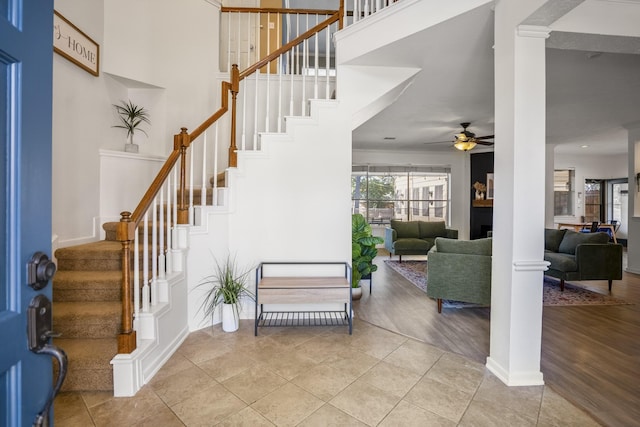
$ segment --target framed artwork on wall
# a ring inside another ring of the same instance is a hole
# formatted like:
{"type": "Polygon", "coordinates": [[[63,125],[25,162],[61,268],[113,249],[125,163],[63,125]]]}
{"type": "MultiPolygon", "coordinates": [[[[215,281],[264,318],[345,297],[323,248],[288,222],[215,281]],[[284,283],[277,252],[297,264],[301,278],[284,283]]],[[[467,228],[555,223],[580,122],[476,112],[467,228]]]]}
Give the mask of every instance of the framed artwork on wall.
{"type": "Polygon", "coordinates": [[[95,76],[99,76],[99,45],[82,31],[56,11],[54,11],[54,26],[53,41],[54,51],[86,71],[95,76]]]}
{"type": "Polygon", "coordinates": [[[487,189],[486,198],[489,199],[493,199],[494,197],[494,174],[492,173],[487,173],[487,183],[486,185],[487,189]]]}

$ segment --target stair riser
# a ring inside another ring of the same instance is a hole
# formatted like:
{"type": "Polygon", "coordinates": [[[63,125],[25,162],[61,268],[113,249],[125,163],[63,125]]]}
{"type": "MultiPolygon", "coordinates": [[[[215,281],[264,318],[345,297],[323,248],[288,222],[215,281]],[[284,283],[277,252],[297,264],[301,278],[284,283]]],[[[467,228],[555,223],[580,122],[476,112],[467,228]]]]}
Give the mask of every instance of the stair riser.
{"type": "MultiPolygon", "coordinates": [[[[121,271],[121,260],[118,258],[88,259],[69,258],[59,258],[57,261],[57,270],[74,271],[121,271]]],[[[148,257],[149,267],[152,265],[153,253],[149,250],[148,257]]],[[[139,259],[140,267],[142,267],[144,258],[141,252],[139,259]]],[[[132,257],[130,261],[133,267],[134,258],[132,257]]],[[[160,252],[156,255],[159,256],[160,252]]]]}
{"type": "Polygon", "coordinates": [[[60,270],[95,271],[100,271],[121,270],[121,259],[74,259],[76,258],[62,259],[59,258],[57,267],[60,270]]]}
{"type": "MultiPolygon", "coordinates": [[[[116,232],[114,231],[108,230],[110,231],[105,231],[105,240],[110,241],[115,241],[117,240],[116,236],[116,232]]],[[[147,240],[149,244],[152,244],[153,238],[151,231],[150,230],[148,236],[147,240]]],[[[144,235],[142,230],[140,230],[139,233],[139,242],[142,242],[144,240],[143,237],[144,235]]],[[[164,236],[165,243],[167,240],[167,236],[165,231],[164,236]]],[[[159,239],[159,236],[156,236],[157,239],[159,239]]]]}
{"type": "Polygon", "coordinates": [[[90,339],[105,338],[113,338],[119,334],[121,330],[120,323],[120,319],[116,320],[112,319],[106,319],[102,322],[89,324],[85,322],[59,320],[55,318],[54,323],[54,330],[66,339],[71,338],[86,338],[90,339]]]}
{"type": "Polygon", "coordinates": [[[53,300],[56,302],[89,302],[94,301],[98,302],[113,301],[121,301],[121,295],[120,284],[112,289],[56,289],[54,284],[53,295],[53,300]]]}
{"type": "MultiPolygon", "coordinates": [[[[72,366],[72,360],[70,363],[66,378],[60,391],[113,391],[113,371],[111,367],[100,369],[77,369],[72,366]]],[[[54,374],[57,378],[57,370],[54,370],[54,374]]]]}

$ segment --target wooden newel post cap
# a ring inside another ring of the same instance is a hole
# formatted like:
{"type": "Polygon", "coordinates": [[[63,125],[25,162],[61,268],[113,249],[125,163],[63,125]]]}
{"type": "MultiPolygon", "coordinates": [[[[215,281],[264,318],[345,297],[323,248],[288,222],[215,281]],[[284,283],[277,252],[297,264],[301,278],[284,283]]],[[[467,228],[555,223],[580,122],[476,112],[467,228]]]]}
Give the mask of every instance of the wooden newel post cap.
{"type": "Polygon", "coordinates": [[[130,222],[131,220],[131,212],[127,211],[124,211],[120,213],[121,217],[121,222],[130,222]]]}

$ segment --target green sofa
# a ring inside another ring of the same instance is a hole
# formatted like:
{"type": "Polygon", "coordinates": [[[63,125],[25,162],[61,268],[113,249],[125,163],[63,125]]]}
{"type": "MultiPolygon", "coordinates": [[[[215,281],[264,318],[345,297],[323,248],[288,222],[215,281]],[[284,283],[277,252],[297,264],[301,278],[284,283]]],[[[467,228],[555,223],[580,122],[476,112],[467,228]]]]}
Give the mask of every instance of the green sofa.
{"type": "Polygon", "coordinates": [[[457,239],[459,231],[446,228],[445,221],[407,221],[391,220],[390,226],[385,228],[385,247],[389,252],[391,257],[396,254],[402,262],[402,255],[426,255],[433,246],[434,242],[437,237],[444,237],[453,239],[457,239]]]}
{"type": "Polygon", "coordinates": [[[609,243],[609,236],[606,232],[582,233],[564,229],[545,229],[545,248],[544,259],[550,263],[549,269],[543,274],[560,279],[560,287],[563,292],[565,280],[608,280],[610,292],[613,280],[620,280],[622,276],[622,258],[623,250],[622,245],[609,243]]]}
{"type": "Polygon", "coordinates": [[[481,304],[489,306],[491,302],[491,274],[492,252],[492,238],[485,238],[467,241],[437,237],[433,248],[428,252],[428,276],[427,295],[437,300],[438,313],[442,312],[442,299],[481,304]]]}

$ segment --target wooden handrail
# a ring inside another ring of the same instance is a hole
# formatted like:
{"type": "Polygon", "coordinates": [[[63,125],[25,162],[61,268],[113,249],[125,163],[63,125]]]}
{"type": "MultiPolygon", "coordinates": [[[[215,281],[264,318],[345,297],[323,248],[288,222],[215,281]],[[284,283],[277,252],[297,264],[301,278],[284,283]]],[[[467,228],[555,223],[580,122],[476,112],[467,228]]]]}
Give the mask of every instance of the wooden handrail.
{"type": "Polygon", "coordinates": [[[273,52],[253,65],[241,72],[239,78],[242,80],[252,74],[257,70],[265,66],[278,57],[303,41],[311,37],[319,31],[335,22],[340,20],[339,12],[335,12],[331,17],[313,27],[273,52]]]}

